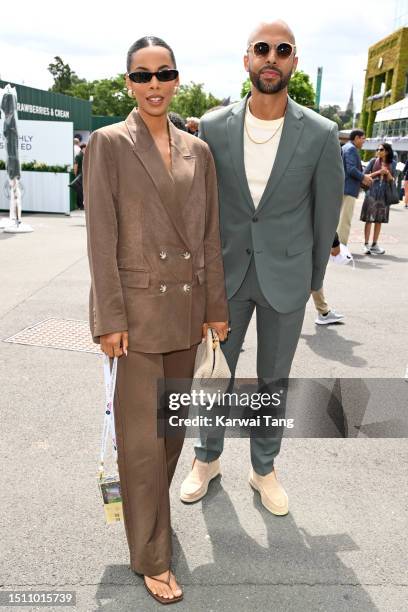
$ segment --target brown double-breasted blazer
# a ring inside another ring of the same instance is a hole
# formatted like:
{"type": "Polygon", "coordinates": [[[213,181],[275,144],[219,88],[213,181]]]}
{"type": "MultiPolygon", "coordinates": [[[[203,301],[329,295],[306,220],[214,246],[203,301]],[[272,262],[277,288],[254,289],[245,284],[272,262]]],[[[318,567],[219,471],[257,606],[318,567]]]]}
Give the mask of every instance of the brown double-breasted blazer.
{"type": "Polygon", "coordinates": [[[125,121],[96,130],[92,135],[86,150],[83,165],[84,199],[87,225],[88,251],[91,276],[90,307],[90,326],[95,343],[106,333],[129,331],[129,349],[149,353],[160,353],[185,349],[200,341],[202,323],[208,321],[224,321],[228,318],[219,230],[219,218],[216,173],[212,156],[206,143],[176,128],[169,121],[172,167],[170,174],[146,125],[135,108],[125,121]]]}

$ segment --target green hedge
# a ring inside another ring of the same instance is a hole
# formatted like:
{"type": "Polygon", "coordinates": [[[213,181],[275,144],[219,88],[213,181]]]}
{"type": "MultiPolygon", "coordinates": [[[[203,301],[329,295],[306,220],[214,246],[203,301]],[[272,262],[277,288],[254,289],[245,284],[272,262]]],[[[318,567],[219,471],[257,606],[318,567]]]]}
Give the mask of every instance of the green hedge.
{"type": "MultiPolygon", "coordinates": [[[[60,166],[62,165],[56,165],[50,166],[44,163],[33,161],[34,162],[22,163],[21,166],[21,170],[26,171],[44,172],[63,173],[69,172],[70,165],[60,166]]],[[[4,160],[0,160],[0,170],[6,170],[6,165],[4,160]]]]}

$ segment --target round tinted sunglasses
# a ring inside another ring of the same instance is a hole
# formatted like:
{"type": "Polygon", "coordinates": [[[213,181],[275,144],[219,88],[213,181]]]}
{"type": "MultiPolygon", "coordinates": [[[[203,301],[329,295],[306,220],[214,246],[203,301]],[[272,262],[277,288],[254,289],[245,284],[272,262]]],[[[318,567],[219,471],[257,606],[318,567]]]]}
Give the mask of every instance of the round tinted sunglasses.
{"type": "Polygon", "coordinates": [[[252,43],[248,46],[247,51],[252,47],[255,55],[259,57],[265,57],[269,55],[271,49],[275,49],[276,54],[278,58],[283,59],[289,58],[292,54],[296,52],[296,46],[292,44],[287,42],[283,42],[276,44],[272,44],[262,41],[252,43]]]}
{"type": "Polygon", "coordinates": [[[136,83],[146,83],[150,82],[154,75],[160,82],[167,82],[175,80],[179,74],[178,70],[174,69],[164,69],[156,72],[142,71],[136,71],[128,74],[129,78],[136,83]]]}

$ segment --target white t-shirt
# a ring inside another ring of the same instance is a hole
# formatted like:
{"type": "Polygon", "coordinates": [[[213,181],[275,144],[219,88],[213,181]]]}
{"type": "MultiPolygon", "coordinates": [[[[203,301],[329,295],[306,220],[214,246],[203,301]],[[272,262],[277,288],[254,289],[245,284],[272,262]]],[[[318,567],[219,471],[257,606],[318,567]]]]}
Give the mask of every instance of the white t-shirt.
{"type": "Polygon", "coordinates": [[[257,141],[266,141],[276,130],[276,134],[269,141],[264,144],[257,144],[251,141],[244,126],[244,160],[247,180],[249,188],[255,207],[257,207],[262,196],[271,173],[275,160],[282,132],[284,117],[274,120],[261,120],[251,114],[248,103],[247,109],[246,120],[247,128],[252,138],[257,141]]]}

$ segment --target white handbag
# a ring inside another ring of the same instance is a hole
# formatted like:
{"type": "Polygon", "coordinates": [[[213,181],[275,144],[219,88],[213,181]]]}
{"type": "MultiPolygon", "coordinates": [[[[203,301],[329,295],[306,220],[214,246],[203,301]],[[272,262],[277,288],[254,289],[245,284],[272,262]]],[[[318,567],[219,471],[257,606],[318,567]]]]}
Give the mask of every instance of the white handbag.
{"type": "Polygon", "coordinates": [[[225,357],[220,346],[220,342],[218,336],[214,330],[208,328],[207,335],[198,347],[195,362],[192,389],[198,391],[202,390],[206,393],[225,392],[228,388],[231,377],[231,373],[225,357]]]}

